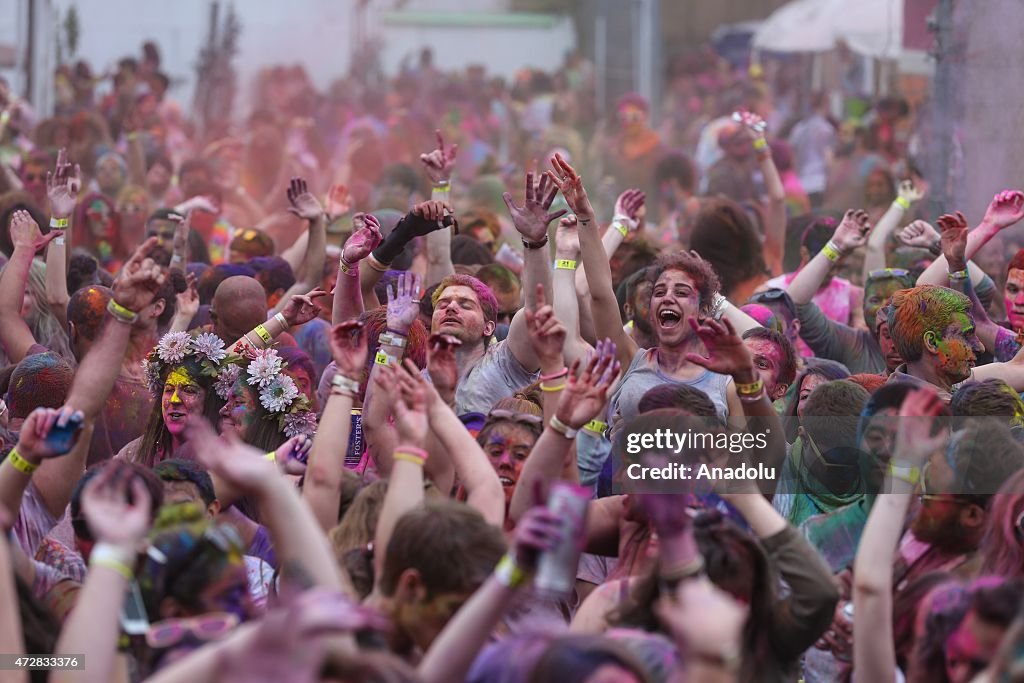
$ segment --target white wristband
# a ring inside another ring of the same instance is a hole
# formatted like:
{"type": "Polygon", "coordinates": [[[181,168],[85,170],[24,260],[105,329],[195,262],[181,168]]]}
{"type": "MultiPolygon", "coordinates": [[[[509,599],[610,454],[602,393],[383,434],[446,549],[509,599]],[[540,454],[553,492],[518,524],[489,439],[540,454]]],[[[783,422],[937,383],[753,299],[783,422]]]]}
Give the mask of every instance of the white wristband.
{"type": "Polygon", "coordinates": [[[287,331],[291,328],[287,320],[281,312],[275,313],[274,319],[278,321],[281,325],[284,331],[287,331]]]}

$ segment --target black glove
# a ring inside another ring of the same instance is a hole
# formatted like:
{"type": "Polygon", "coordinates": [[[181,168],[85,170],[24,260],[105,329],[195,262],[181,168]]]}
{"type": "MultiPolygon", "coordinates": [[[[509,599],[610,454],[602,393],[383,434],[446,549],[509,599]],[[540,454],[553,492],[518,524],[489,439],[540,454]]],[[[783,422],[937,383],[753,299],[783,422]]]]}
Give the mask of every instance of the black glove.
{"type": "Polygon", "coordinates": [[[446,215],[441,224],[414,213],[410,212],[403,217],[385,239],[372,253],[373,257],[382,264],[389,264],[393,262],[410,242],[417,237],[424,236],[452,224],[452,216],[446,215]]]}

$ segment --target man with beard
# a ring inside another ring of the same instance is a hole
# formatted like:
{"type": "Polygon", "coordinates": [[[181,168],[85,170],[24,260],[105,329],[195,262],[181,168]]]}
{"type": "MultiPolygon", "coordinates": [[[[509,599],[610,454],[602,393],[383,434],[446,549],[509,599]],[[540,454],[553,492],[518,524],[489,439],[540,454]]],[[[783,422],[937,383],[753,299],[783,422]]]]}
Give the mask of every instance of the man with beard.
{"type": "Polygon", "coordinates": [[[619,288],[624,293],[621,311],[627,333],[640,348],[649,348],[655,345],[650,317],[650,304],[652,285],[646,278],[647,268],[641,268],[620,283],[619,288]]]}
{"type": "Polygon", "coordinates": [[[912,286],[913,282],[907,270],[885,269],[870,273],[865,284],[863,314],[870,327],[870,333],[828,319],[813,300],[821,285],[844,256],[863,244],[871,228],[866,212],[860,211],[848,211],[829,242],[798,273],[785,289],[796,305],[800,323],[800,335],[817,357],[838,361],[847,366],[851,373],[885,373],[893,371],[902,361],[891,341],[885,306],[895,292],[912,286]]]}

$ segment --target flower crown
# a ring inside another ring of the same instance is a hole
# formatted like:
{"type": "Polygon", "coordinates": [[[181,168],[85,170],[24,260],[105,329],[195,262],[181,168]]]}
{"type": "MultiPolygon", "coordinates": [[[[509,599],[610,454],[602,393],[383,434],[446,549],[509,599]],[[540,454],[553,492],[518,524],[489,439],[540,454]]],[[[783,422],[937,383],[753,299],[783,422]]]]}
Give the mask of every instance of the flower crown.
{"type": "Polygon", "coordinates": [[[280,428],[288,438],[301,434],[312,436],[317,426],[316,415],[311,411],[309,399],[300,392],[292,379],[284,373],[285,363],[276,350],[270,348],[252,351],[241,354],[228,352],[223,341],[217,335],[208,332],[192,335],[186,332],[172,332],[164,335],[143,363],[150,391],[157,395],[162,391],[164,370],[171,365],[179,365],[193,358],[198,364],[202,375],[214,379],[213,389],[221,399],[227,401],[246,363],[247,383],[252,387],[258,387],[260,404],[269,412],[267,418],[277,417],[280,428]]]}

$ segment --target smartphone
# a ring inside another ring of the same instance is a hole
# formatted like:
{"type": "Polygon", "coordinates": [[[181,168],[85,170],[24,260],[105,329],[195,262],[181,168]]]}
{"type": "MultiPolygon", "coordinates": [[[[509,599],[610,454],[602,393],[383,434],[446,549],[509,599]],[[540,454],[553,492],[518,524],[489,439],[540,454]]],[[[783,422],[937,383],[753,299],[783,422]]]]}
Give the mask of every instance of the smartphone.
{"type": "Polygon", "coordinates": [[[80,414],[76,413],[70,416],[65,426],[54,425],[50,430],[45,441],[48,446],[58,455],[65,454],[70,451],[76,441],[79,434],[84,427],[83,418],[80,414]]]}
{"type": "Polygon", "coordinates": [[[129,583],[120,613],[121,630],[126,634],[135,636],[140,635],[145,635],[150,625],[138,584],[134,580],[129,583]]]}

